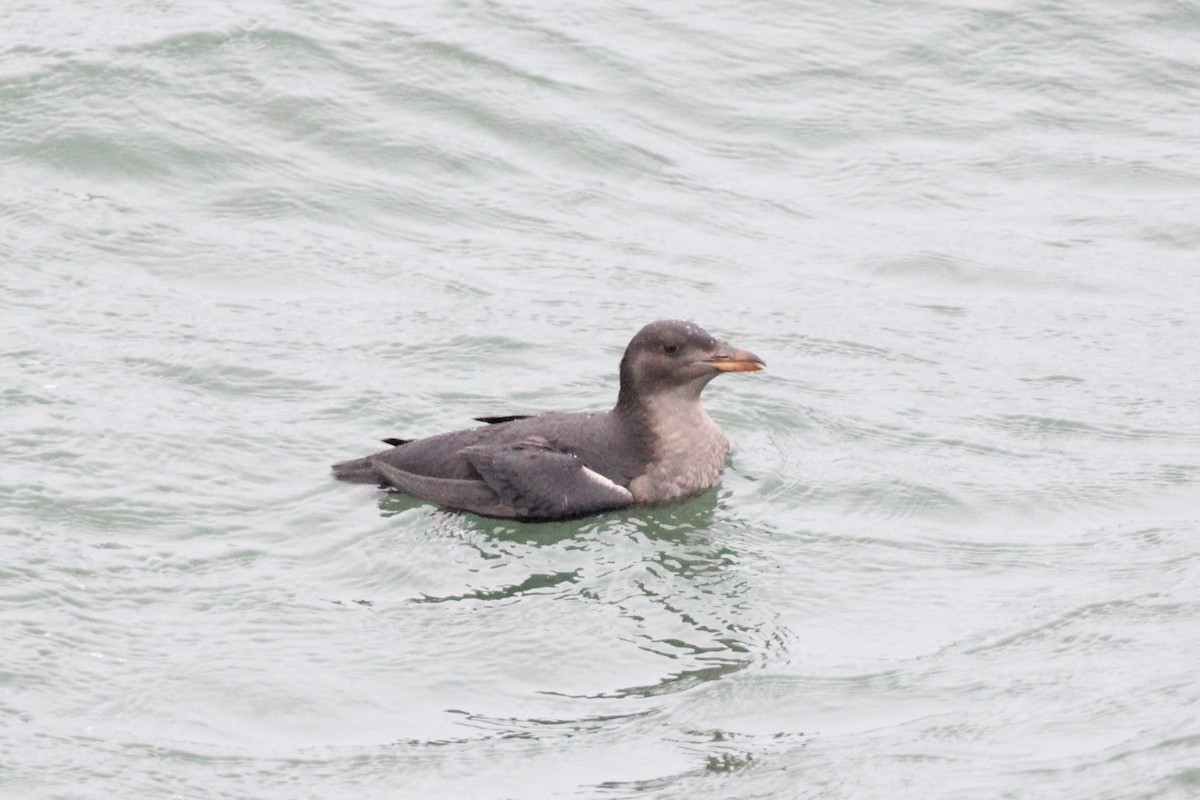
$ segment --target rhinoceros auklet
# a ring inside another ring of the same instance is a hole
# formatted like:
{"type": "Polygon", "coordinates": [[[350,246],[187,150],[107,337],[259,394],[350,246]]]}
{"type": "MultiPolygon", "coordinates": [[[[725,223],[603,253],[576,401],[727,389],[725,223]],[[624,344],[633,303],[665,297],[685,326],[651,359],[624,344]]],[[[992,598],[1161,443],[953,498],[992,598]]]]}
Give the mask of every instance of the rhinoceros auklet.
{"type": "Polygon", "coordinates": [[[413,440],[387,439],[394,447],[373,455],[336,464],[332,470],[338,479],[391,486],[410,496],[446,507],[491,517],[538,521],[572,518],[638,504],[663,502],[711,487],[722,470],[728,450],[727,439],[702,408],[699,397],[708,382],[722,372],[756,371],[766,366],[758,356],[718,340],[697,325],[680,320],[659,320],[646,325],[631,340],[620,363],[620,387],[617,403],[611,411],[476,418],[485,426],[413,440]]]}

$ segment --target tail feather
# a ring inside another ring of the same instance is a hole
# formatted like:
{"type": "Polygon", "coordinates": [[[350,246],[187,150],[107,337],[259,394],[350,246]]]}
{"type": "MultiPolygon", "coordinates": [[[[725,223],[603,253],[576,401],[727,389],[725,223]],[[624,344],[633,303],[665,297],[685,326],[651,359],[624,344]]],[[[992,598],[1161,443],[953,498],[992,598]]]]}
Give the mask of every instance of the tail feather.
{"type": "Polygon", "coordinates": [[[375,467],[373,461],[373,457],[365,457],[341,462],[333,465],[332,470],[335,477],[344,481],[360,483],[380,483],[382,479],[375,467]]]}

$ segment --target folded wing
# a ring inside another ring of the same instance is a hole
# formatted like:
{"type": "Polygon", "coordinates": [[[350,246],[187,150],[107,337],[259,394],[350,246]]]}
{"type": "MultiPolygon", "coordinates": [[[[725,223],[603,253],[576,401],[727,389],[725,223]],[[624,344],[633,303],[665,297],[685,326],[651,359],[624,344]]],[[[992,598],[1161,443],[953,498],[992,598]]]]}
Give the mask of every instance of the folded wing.
{"type": "Polygon", "coordinates": [[[556,449],[545,439],[535,436],[514,443],[475,445],[459,451],[479,475],[479,480],[434,478],[398,469],[380,460],[374,460],[374,468],[388,484],[411,496],[447,507],[493,517],[529,520],[565,519],[629,506],[635,501],[629,490],[588,468],[573,454],[556,449]]]}

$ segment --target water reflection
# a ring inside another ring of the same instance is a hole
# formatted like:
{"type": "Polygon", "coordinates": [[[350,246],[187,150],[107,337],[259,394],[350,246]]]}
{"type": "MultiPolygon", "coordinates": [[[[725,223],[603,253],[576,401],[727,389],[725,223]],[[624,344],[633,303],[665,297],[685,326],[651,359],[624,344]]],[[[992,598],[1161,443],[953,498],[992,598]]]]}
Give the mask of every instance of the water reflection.
{"type": "Polygon", "coordinates": [[[533,574],[519,584],[505,586],[495,590],[485,591],[478,590],[460,595],[440,596],[427,596],[409,601],[415,603],[440,603],[467,600],[491,601],[508,599],[541,590],[550,589],[564,583],[575,583],[579,577],[579,570],[566,572],[543,574],[539,573],[533,574]]]}
{"type": "MultiPolygon", "coordinates": [[[[566,638],[578,635],[576,619],[596,617],[578,607],[583,602],[603,619],[604,647],[616,658],[642,665],[636,672],[658,678],[577,695],[545,687],[542,694],[564,697],[589,698],[649,697],[680,691],[746,668],[760,651],[778,639],[770,631],[774,620],[762,618],[761,609],[750,602],[748,581],[740,567],[743,557],[736,547],[740,525],[722,505],[716,490],[677,503],[627,510],[574,521],[541,523],[523,523],[441,511],[426,511],[422,534],[455,544],[454,560],[460,591],[420,593],[409,604],[494,603],[570,601],[556,608],[557,624],[547,635],[566,638]]],[[[402,495],[390,494],[379,501],[384,516],[395,516],[422,505],[402,495]]],[[[598,646],[594,639],[578,644],[581,651],[598,646]]],[[[604,663],[591,666],[604,671],[604,663]]]]}
{"type": "MultiPolygon", "coordinates": [[[[627,521],[640,525],[652,523],[655,530],[650,535],[664,535],[675,529],[685,530],[707,528],[712,524],[718,505],[718,494],[715,489],[693,497],[660,506],[619,511],[572,520],[540,522],[526,522],[485,518],[474,514],[440,509],[434,513],[438,524],[447,524],[451,528],[476,530],[493,540],[507,541],[538,546],[553,545],[589,532],[617,521],[627,521]]],[[[397,492],[388,492],[379,499],[379,507],[383,517],[392,517],[415,508],[428,507],[428,503],[397,492]]]]}

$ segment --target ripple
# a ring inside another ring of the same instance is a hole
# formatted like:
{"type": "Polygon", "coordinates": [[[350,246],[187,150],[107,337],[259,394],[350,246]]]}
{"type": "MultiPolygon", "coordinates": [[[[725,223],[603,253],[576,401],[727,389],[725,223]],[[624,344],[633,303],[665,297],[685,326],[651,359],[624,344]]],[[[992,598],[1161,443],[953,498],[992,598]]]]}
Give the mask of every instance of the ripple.
{"type": "Polygon", "coordinates": [[[4,353],[0,640],[4,653],[4,787],[30,794],[288,796],[317,784],[330,796],[609,797],[889,796],[918,785],[929,797],[1187,795],[1194,784],[1197,525],[1196,221],[1194,20],[1181,4],[1097,9],[952,7],[926,3],[799,13],[771,2],[630,8],[448,7],[401,15],[381,5],[165,6],[131,2],[88,16],[16,4],[0,13],[18,43],[2,49],[0,235],[4,353]],[[611,405],[622,346],[642,323],[661,316],[690,317],[767,358],[768,373],[713,383],[704,399],[735,448],[718,488],[683,502],[547,526],[483,520],[329,480],[328,463],[389,437],[461,428],[472,416],[611,405]]]}

